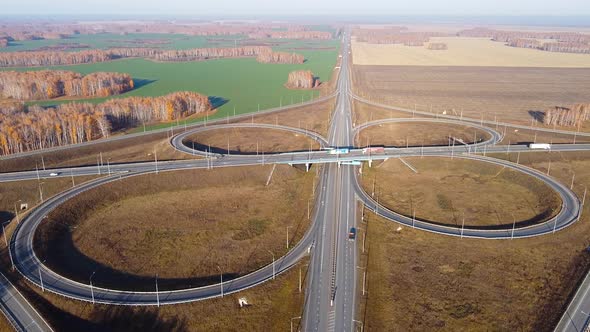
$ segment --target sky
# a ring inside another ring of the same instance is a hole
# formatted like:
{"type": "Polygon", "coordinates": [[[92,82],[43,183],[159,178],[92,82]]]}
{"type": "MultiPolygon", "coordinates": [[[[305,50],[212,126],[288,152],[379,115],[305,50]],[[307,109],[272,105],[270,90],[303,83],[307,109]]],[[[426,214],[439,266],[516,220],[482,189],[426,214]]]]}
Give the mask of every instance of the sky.
{"type": "Polygon", "coordinates": [[[55,14],[68,15],[94,15],[103,14],[124,16],[131,15],[235,16],[264,15],[296,16],[301,15],[351,15],[475,15],[495,16],[500,15],[520,15],[563,16],[572,15],[583,16],[590,15],[590,0],[359,0],[353,1],[347,0],[212,0],[64,0],[3,0],[1,15],[25,14],[46,16],[55,14]]]}

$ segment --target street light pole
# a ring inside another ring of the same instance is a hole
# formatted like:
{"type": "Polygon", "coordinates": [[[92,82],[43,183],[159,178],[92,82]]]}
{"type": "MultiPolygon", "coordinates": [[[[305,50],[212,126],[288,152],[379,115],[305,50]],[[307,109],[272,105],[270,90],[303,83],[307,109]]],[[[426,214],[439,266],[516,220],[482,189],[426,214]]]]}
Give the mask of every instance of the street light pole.
{"type": "Polygon", "coordinates": [[[15,213],[17,224],[20,222],[19,217],[17,206],[17,203],[22,202],[22,200],[19,200],[15,202],[15,213]]]}
{"type": "Polygon", "coordinates": [[[363,272],[363,282],[362,295],[365,296],[366,292],[366,268],[358,266],[356,267],[359,269],[365,270],[363,272]]]}
{"type": "Polygon", "coordinates": [[[361,332],[363,332],[363,323],[361,321],[355,320],[353,318],[353,322],[355,322],[359,324],[360,324],[361,328],[361,332]]]}
{"type": "Polygon", "coordinates": [[[40,267],[38,267],[38,271],[41,285],[42,290],[44,293],[44,288],[43,281],[41,273],[40,267]]]}
{"type": "Polygon", "coordinates": [[[157,155],[157,151],[158,150],[154,149],[155,165],[155,171],[157,175],[158,173],[158,166],[157,155]]]}
{"type": "Polygon", "coordinates": [[[45,183],[43,182],[39,182],[39,190],[41,203],[45,202],[44,201],[43,196],[42,185],[45,183]]]}
{"type": "Polygon", "coordinates": [[[7,241],[6,233],[5,228],[5,224],[11,222],[9,221],[2,223],[2,228],[4,236],[5,241],[8,249],[8,254],[10,258],[12,268],[14,271],[15,266],[14,263],[13,258],[10,252],[10,247],[7,241]]]}
{"type": "Polygon", "coordinates": [[[272,267],[273,273],[272,278],[274,281],[276,272],[275,267],[275,258],[274,253],[269,250],[268,251],[272,256],[272,267]]]}
{"type": "Polygon", "coordinates": [[[291,226],[287,226],[286,228],[287,232],[286,245],[286,249],[289,249],[289,228],[293,227],[291,226]]]}
{"type": "Polygon", "coordinates": [[[92,301],[93,304],[95,304],[95,300],[94,296],[92,280],[93,277],[96,272],[95,270],[90,277],[90,286],[92,301]]]}
{"type": "Polygon", "coordinates": [[[159,298],[158,283],[158,275],[156,274],[155,282],[156,290],[157,305],[159,308],[160,304],[159,298]]]}
{"type": "Polygon", "coordinates": [[[293,332],[293,321],[297,319],[301,319],[301,316],[297,316],[299,317],[295,317],[291,318],[291,320],[290,331],[293,332]]]}
{"type": "Polygon", "coordinates": [[[224,295],[223,290],[223,274],[221,269],[218,265],[217,267],[220,273],[220,283],[221,297],[223,298],[224,295]]]}

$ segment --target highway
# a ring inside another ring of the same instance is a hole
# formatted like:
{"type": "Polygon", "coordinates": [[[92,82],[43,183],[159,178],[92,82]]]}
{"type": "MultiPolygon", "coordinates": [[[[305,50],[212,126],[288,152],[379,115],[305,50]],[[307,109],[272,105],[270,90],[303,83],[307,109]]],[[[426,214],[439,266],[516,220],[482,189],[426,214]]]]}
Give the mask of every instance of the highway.
{"type": "Polygon", "coordinates": [[[4,274],[0,273],[0,306],[5,316],[14,329],[19,332],[30,331],[51,332],[53,330],[43,318],[5,276],[4,274]]]}
{"type": "MultiPolygon", "coordinates": [[[[328,203],[329,207],[322,206],[318,222],[321,230],[317,235],[309,269],[310,276],[307,291],[302,325],[304,331],[354,331],[353,323],[356,305],[355,301],[356,283],[356,242],[347,240],[350,227],[356,227],[356,204],[352,185],[354,177],[355,168],[352,166],[330,163],[325,166],[326,185],[320,189],[325,198],[324,203],[328,203]]],[[[339,92],[335,111],[332,116],[328,140],[331,147],[351,147],[353,143],[350,101],[347,93],[349,80],[347,47],[343,47],[341,69],[337,86],[339,92]]],[[[344,39],[347,42],[346,32],[344,39]]]]}
{"type": "MultiPolygon", "coordinates": [[[[223,283],[195,288],[172,291],[135,292],[125,290],[100,288],[70,280],[57,274],[39,261],[33,250],[33,236],[37,227],[48,213],[67,200],[92,188],[128,177],[157,172],[267,164],[322,164],[312,225],[300,242],[284,256],[276,260],[276,274],[284,272],[310,252],[311,257],[302,328],[306,331],[353,331],[360,326],[355,325],[357,262],[356,241],[349,241],[347,235],[350,228],[356,225],[357,199],[381,216],[406,226],[446,235],[491,239],[521,238],[551,233],[565,228],[578,220],[581,206],[580,201],[570,189],[549,176],[527,167],[487,156],[492,153],[526,153],[539,152],[524,145],[496,146],[502,136],[496,131],[481,125],[480,120],[463,118],[463,123],[454,118],[434,119],[383,119],[352,128],[347,47],[343,47],[343,60],[337,86],[337,102],[327,139],[303,129],[265,124],[221,124],[214,126],[192,128],[172,138],[171,143],[177,150],[190,154],[203,155],[203,159],[158,162],[112,164],[107,166],[77,167],[7,173],[0,173],[0,182],[89,175],[103,176],[83,184],[77,184],[70,189],[46,200],[21,220],[11,238],[9,249],[17,270],[31,282],[47,291],[75,299],[89,302],[125,305],[166,305],[208,299],[240,291],[273,279],[272,263],[249,274],[223,283]],[[464,158],[511,168],[544,181],[562,197],[562,208],[556,217],[544,223],[525,227],[507,227],[499,229],[447,227],[400,215],[380,205],[361,188],[356,175],[358,168],[342,162],[385,160],[392,158],[415,157],[431,157],[464,158]],[[354,136],[363,128],[389,122],[406,122],[425,121],[464,125],[469,124],[488,133],[489,139],[472,145],[395,148],[386,148],[383,153],[368,155],[360,148],[352,148],[349,153],[337,155],[326,150],[279,153],[266,155],[256,154],[234,155],[214,154],[194,150],[182,144],[186,137],[197,132],[219,128],[250,127],[285,130],[306,135],[319,142],[322,147],[353,147],[354,136]]],[[[565,331],[574,331],[571,326],[584,326],[580,312],[590,307],[588,296],[590,281],[568,309],[574,323],[560,322],[560,326],[567,323],[565,331]]],[[[551,151],[589,151],[590,144],[554,144],[551,151]]],[[[10,312],[23,303],[18,297],[16,301],[3,297],[4,312],[10,312]]],[[[15,320],[19,324],[24,324],[28,318],[22,313],[15,320]]],[[[38,323],[40,317],[32,319],[38,323]]],[[[31,315],[31,310],[23,310],[31,315]]]]}

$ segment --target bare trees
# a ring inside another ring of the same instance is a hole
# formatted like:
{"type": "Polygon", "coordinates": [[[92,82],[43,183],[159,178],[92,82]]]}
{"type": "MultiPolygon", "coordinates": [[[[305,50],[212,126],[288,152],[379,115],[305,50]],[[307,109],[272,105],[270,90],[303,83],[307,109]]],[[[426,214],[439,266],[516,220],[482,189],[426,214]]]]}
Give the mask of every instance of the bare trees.
{"type": "Polygon", "coordinates": [[[38,106],[31,106],[24,112],[25,106],[21,103],[3,104],[0,108],[0,151],[3,155],[62,145],[79,143],[109,136],[112,130],[117,130],[150,122],[174,120],[186,116],[211,110],[211,105],[207,97],[193,92],[178,92],[164,96],[152,98],[146,97],[133,97],[121,99],[113,99],[101,104],[95,105],[88,103],[69,103],[60,105],[55,108],[44,109],[38,106]]]}
{"type": "Polygon", "coordinates": [[[307,89],[315,88],[320,85],[320,81],[314,76],[312,72],[308,70],[309,71],[293,71],[289,73],[288,80],[286,86],[290,88],[307,89]]]}
{"type": "Polygon", "coordinates": [[[274,52],[271,47],[261,46],[244,46],[246,47],[226,48],[202,48],[186,50],[163,50],[148,48],[119,48],[107,50],[87,50],[72,52],[43,51],[27,52],[10,52],[0,53],[0,67],[21,67],[62,65],[101,62],[120,58],[137,57],[147,58],[162,61],[189,61],[213,58],[242,57],[258,57],[258,61],[266,63],[303,63],[304,57],[298,54],[282,52],[274,52]]]}
{"type": "Polygon", "coordinates": [[[586,34],[571,32],[547,32],[525,31],[509,31],[495,30],[487,28],[475,28],[458,32],[458,36],[491,38],[492,40],[506,43],[509,46],[515,47],[530,48],[553,52],[578,53],[590,53],[590,34],[586,34]]]}
{"type": "Polygon", "coordinates": [[[106,51],[98,50],[82,50],[84,51],[72,52],[37,52],[33,51],[29,52],[10,52],[0,53],[0,67],[20,67],[41,66],[64,65],[88,63],[101,62],[107,61],[113,59],[112,54],[106,51]]]}
{"type": "Polygon", "coordinates": [[[570,108],[557,106],[549,109],[545,111],[543,119],[544,123],[549,125],[570,126],[574,126],[579,127],[582,123],[590,118],[590,104],[576,104],[570,108]]]}
{"type": "Polygon", "coordinates": [[[359,42],[365,42],[375,44],[402,44],[408,46],[422,46],[429,41],[431,37],[436,37],[445,36],[446,34],[434,32],[409,32],[406,27],[389,27],[385,29],[355,29],[354,34],[359,42]]]}
{"type": "Polygon", "coordinates": [[[92,97],[97,96],[104,97],[119,94],[132,89],[134,85],[133,81],[128,74],[99,72],[90,74],[83,76],[78,73],[67,71],[58,71],[42,70],[44,71],[20,72],[11,71],[5,72],[0,72],[0,96],[22,100],[34,100],[49,99],[63,96],[82,97],[92,97]]]}
{"type": "Polygon", "coordinates": [[[324,40],[328,40],[332,38],[332,33],[325,31],[299,30],[278,31],[274,30],[263,30],[248,34],[248,37],[254,39],[265,39],[269,38],[276,39],[309,39],[324,40]]]}
{"type": "Polygon", "coordinates": [[[273,49],[268,48],[257,56],[257,61],[263,63],[272,63],[295,64],[300,64],[304,63],[305,59],[303,55],[298,54],[294,53],[282,52],[275,52],[271,50],[273,49]]]}

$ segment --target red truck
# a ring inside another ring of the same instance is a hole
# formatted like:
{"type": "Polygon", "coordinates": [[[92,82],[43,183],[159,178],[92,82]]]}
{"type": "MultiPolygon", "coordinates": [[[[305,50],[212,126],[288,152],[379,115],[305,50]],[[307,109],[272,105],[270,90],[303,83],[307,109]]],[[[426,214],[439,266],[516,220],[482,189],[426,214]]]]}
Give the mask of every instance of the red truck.
{"type": "Polygon", "coordinates": [[[364,153],[362,154],[368,154],[383,153],[385,152],[384,147],[369,147],[367,148],[363,148],[362,152],[364,153]]]}

